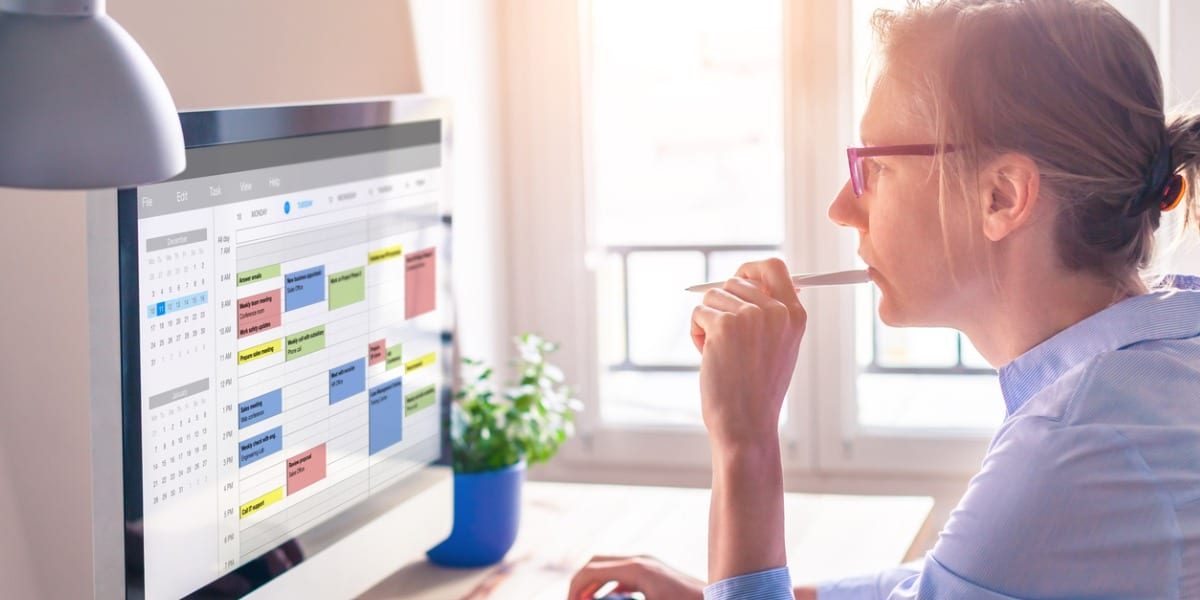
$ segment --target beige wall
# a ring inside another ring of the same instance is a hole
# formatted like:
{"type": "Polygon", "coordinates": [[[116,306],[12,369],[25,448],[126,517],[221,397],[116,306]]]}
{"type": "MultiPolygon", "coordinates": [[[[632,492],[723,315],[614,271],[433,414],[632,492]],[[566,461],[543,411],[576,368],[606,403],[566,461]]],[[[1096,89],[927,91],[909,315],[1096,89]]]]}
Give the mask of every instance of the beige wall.
{"type": "MultiPolygon", "coordinates": [[[[86,212],[82,192],[38,192],[0,188],[0,332],[0,542],[0,577],[5,592],[23,598],[84,598],[92,596],[91,488],[88,389],[86,212]]],[[[349,3],[312,0],[270,1],[108,0],[109,12],[141,43],[164,76],[180,110],[410,93],[420,88],[407,2],[403,0],[358,0],[349,3]]]]}
{"type": "MultiPolygon", "coordinates": [[[[26,546],[26,538],[20,521],[5,522],[1,520],[0,538],[3,542],[0,547],[0,574],[9,571],[17,574],[28,573],[31,567],[26,546]]],[[[5,592],[19,598],[37,598],[30,578],[22,576],[4,577],[13,586],[5,592]]],[[[17,514],[15,491],[6,484],[0,487],[0,515],[12,515],[17,514]]],[[[0,444],[0,482],[11,482],[4,451],[4,446],[0,444]]]]}
{"type": "Polygon", "coordinates": [[[252,104],[281,103],[414,92],[420,88],[407,0],[356,0],[348,2],[321,0],[204,0],[108,0],[109,13],[131,33],[159,68],[181,111],[252,104]]]}

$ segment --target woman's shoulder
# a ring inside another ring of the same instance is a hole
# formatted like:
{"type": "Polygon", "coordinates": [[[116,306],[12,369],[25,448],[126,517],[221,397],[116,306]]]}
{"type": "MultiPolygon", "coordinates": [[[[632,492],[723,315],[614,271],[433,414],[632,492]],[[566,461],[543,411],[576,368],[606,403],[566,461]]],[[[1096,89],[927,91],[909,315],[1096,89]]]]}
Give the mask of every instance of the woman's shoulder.
{"type": "Polygon", "coordinates": [[[1051,420],[1063,426],[1106,425],[1116,426],[1163,422],[1200,427],[1200,337],[1182,339],[1155,339],[1100,354],[1081,363],[1035,395],[1014,417],[1034,417],[1051,420]]]}
{"type": "Polygon", "coordinates": [[[1007,421],[994,442],[992,448],[1022,446],[1020,460],[1055,466],[1050,481],[1071,480],[1067,472],[1076,474],[1079,483],[1089,486],[1105,473],[1119,479],[1134,470],[1156,489],[1166,490],[1172,504],[1179,505],[1200,499],[1200,340],[1163,340],[1160,344],[1135,346],[1101,354],[1082,364],[1031,399],[1026,407],[1007,421]]]}

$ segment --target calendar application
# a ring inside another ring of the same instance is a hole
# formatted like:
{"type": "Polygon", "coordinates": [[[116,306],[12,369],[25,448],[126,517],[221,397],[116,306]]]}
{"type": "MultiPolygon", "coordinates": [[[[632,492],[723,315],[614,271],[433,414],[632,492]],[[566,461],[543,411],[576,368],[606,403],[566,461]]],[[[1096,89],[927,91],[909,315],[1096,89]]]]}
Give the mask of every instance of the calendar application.
{"type": "Polygon", "coordinates": [[[147,597],[179,597],[257,557],[407,475],[438,456],[441,427],[438,400],[442,385],[441,318],[438,314],[439,260],[444,260],[443,187],[439,145],[430,145],[203,176],[139,188],[138,249],[143,489],[147,597]]]}

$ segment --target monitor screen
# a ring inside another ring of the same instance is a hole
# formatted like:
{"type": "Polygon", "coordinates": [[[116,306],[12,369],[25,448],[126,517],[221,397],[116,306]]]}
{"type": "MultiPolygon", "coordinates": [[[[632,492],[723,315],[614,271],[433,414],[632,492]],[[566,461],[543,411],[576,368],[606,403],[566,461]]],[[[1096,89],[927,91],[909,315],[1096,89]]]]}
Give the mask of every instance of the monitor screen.
{"type": "Polygon", "coordinates": [[[303,540],[334,540],[386,506],[389,490],[440,456],[447,358],[448,205],[446,195],[444,115],[435,110],[404,111],[402,102],[375,102],[303,107],[258,108],[181,114],[188,146],[186,171],[170,181],[119,192],[126,513],[129,594],[154,598],[241,596],[320,548],[303,540]]]}

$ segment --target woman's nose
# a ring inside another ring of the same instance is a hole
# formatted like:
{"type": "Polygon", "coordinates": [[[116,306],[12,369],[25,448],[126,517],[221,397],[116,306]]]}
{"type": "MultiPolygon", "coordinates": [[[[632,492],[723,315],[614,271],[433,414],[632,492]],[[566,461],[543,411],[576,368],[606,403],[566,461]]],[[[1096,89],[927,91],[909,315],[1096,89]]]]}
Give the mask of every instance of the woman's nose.
{"type": "Polygon", "coordinates": [[[852,227],[861,231],[865,231],[866,220],[861,199],[855,196],[849,178],[844,185],[830,206],[828,212],[829,218],[836,224],[847,227],[852,227]]]}

